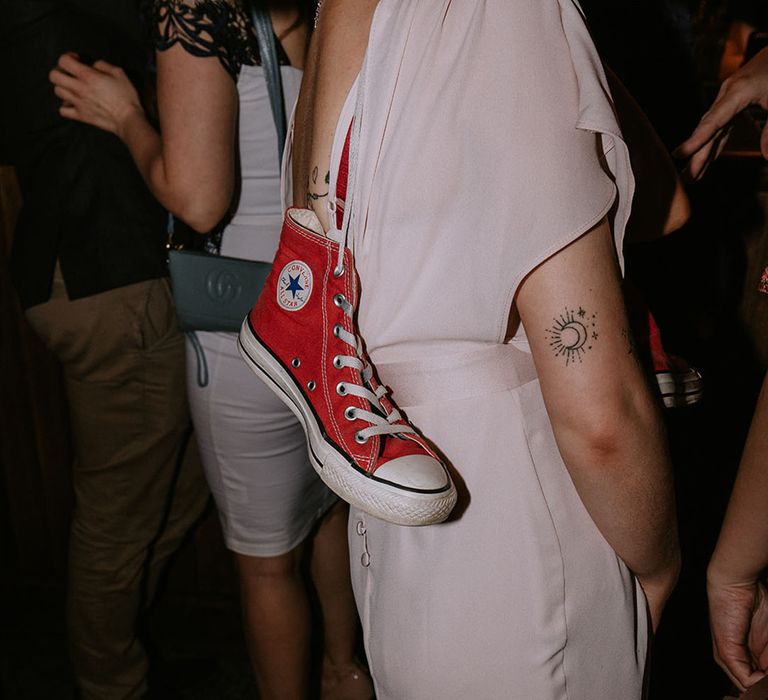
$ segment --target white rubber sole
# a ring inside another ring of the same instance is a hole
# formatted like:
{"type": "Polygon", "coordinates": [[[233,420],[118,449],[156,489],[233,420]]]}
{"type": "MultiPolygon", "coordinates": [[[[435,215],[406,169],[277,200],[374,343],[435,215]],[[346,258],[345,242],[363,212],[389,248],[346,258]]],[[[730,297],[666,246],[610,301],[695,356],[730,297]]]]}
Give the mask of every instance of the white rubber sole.
{"type": "Polygon", "coordinates": [[[435,524],[446,520],[456,502],[456,489],[448,477],[448,487],[436,492],[415,491],[380,481],[366,474],[324,437],[312,408],[290,374],[254,334],[247,318],[243,322],[238,339],[238,350],[252,371],[263,380],[297,417],[307,436],[310,461],[323,482],[340,497],[354,506],[382,520],[400,525],[413,526],[435,524]]]}
{"type": "Polygon", "coordinates": [[[683,373],[667,371],[656,372],[656,378],[665,408],[677,408],[692,405],[700,401],[703,394],[703,384],[701,376],[697,370],[692,368],[683,373]]]}

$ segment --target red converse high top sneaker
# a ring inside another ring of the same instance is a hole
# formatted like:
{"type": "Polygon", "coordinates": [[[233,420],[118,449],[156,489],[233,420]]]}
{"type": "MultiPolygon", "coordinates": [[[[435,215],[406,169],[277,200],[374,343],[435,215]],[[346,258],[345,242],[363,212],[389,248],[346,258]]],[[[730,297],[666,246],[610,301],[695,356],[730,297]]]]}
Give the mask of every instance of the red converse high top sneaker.
{"type": "Polygon", "coordinates": [[[297,415],[307,434],[310,459],[323,481],[344,500],[383,520],[404,525],[422,525],[440,522],[447,517],[456,502],[456,492],[447,470],[418,434],[402,417],[383,386],[378,385],[356,329],[357,283],[350,252],[344,249],[343,271],[335,270],[340,244],[325,237],[314,213],[308,209],[287,210],[275,262],[261,294],[241,329],[238,346],[245,361],[297,415]]]}
{"type": "Polygon", "coordinates": [[[652,314],[648,311],[648,341],[655,375],[665,407],[670,408],[683,407],[697,403],[701,400],[703,393],[703,383],[702,376],[696,368],[690,366],[685,359],[667,352],[663,346],[661,332],[652,314]]]}

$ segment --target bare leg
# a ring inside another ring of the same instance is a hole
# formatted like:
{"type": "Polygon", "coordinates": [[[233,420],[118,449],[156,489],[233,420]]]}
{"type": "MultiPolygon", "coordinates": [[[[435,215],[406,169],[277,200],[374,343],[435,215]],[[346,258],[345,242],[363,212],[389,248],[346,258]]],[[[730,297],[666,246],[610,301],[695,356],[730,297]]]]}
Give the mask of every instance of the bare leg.
{"type": "Polygon", "coordinates": [[[306,700],[308,695],[310,616],[306,587],[301,570],[302,546],[300,546],[286,554],[273,557],[236,556],[239,569],[243,620],[248,648],[259,690],[261,700],[306,700]]]}
{"type": "Polygon", "coordinates": [[[324,633],[324,647],[322,681],[322,700],[348,699],[353,700],[368,700],[373,697],[373,687],[368,675],[354,658],[358,631],[358,618],[350,582],[349,553],[347,539],[348,504],[340,501],[329,512],[323,520],[314,539],[314,546],[311,567],[312,575],[320,603],[324,633]]]}

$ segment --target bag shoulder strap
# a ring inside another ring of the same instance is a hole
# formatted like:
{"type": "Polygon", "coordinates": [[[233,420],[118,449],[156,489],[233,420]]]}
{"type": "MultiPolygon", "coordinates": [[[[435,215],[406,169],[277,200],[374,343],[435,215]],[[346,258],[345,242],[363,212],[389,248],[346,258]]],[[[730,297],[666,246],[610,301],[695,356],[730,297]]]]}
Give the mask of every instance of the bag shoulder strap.
{"type": "Polygon", "coordinates": [[[251,8],[252,19],[258,43],[261,62],[265,75],[277,136],[279,158],[282,159],[287,130],[282,81],[277,55],[273,26],[268,11],[252,3],[251,8]]]}

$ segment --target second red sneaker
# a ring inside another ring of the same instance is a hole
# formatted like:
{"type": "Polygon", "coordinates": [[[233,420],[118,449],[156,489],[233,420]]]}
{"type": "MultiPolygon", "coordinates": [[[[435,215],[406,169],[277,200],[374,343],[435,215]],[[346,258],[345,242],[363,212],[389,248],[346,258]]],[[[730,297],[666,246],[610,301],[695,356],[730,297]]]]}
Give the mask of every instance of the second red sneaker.
{"type": "Polygon", "coordinates": [[[654,372],[664,405],[668,408],[677,408],[692,405],[700,401],[703,394],[703,387],[702,376],[696,368],[690,366],[685,359],[667,352],[662,343],[661,333],[652,314],[648,311],[648,340],[654,372]]]}
{"type": "Polygon", "coordinates": [[[311,462],[323,481],[343,499],[374,516],[393,523],[405,525],[425,525],[444,521],[456,503],[456,491],[445,466],[412,426],[404,420],[384,387],[378,384],[356,329],[357,283],[351,255],[347,249],[340,258],[339,243],[325,236],[313,211],[295,208],[287,210],[276,257],[261,295],[241,327],[238,346],[245,361],[295,413],[306,431],[311,462]]]}

